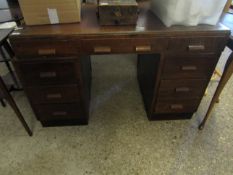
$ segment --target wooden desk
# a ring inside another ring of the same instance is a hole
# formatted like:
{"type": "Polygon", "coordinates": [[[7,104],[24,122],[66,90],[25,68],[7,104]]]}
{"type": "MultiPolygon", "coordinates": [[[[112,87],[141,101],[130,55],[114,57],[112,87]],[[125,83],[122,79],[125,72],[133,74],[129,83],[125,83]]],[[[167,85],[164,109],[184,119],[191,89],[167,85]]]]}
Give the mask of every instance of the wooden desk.
{"type": "Polygon", "coordinates": [[[2,44],[8,37],[13,30],[14,29],[0,29],[0,44],[2,44]]]}
{"type": "Polygon", "coordinates": [[[82,12],[82,22],[78,24],[52,25],[26,27],[22,30],[16,31],[10,37],[16,56],[14,64],[28,97],[37,117],[44,126],[76,124],[87,124],[88,122],[90,95],[91,73],[90,55],[96,54],[134,53],[138,54],[138,79],[143,97],[148,118],[151,120],[180,119],[190,118],[197,109],[203,96],[208,83],[218,61],[219,57],[227,42],[230,32],[227,28],[222,25],[212,26],[202,25],[195,27],[186,27],[178,26],[167,28],[163,25],[159,19],[144,7],[142,7],[136,26],[121,26],[117,27],[111,26],[100,27],[96,16],[96,6],[84,5],[82,12]]]}

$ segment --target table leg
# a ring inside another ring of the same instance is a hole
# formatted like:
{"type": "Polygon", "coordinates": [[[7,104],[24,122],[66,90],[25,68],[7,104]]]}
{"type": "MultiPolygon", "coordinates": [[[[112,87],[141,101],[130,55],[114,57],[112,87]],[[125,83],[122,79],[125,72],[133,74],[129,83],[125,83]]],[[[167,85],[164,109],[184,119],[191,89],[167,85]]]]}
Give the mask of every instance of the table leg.
{"type": "Polygon", "coordinates": [[[6,105],[3,99],[0,99],[1,105],[4,107],[6,107],[6,105]]]}
{"type": "Polygon", "coordinates": [[[32,136],[32,132],[31,130],[24,119],[24,118],[21,113],[14,100],[10,94],[9,93],[6,86],[5,85],[2,79],[1,78],[0,76],[0,89],[4,97],[8,102],[9,104],[15,112],[18,118],[29,135],[30,136],[32,136]]]}
{"type": "Polygon", "coordinates": [[[212,110],[215,104],[218,100],[220,95],[226,84],[230,78],[233,72],[233,54],[232,52],[226,63],[223,74],[218,86],[212,99],[209,107],[204,119],[203,120],[199,126],[199,128],[201,131],[204,127],[206,122],[210,116],[212,110]]]}

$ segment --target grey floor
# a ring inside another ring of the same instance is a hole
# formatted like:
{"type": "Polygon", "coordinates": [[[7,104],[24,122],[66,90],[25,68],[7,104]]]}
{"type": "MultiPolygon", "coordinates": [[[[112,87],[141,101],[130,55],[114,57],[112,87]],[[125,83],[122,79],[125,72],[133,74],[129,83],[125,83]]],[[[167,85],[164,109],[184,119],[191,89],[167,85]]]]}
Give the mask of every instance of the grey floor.
{"type": "MultiPolygon", "coordinates": [[[[41,124],[36,120],[23,93],[19,92],[13,94],[15,98],[30,126],[33,128],[34,136],[30,138],[27,135],[9,106],[6,108],[0,107],[0,175],[108,175],[216,175],[233,175],[233,79],[231,79],[221,97],[221,102],[217,104],[204,131],[198,131],[197,127],[204,115],[213,91],[216,86],[216,82],[210,83],[208,94],[203,100],[197,112],[191,120],[179,121],[161,121],[149,122],[146,117],[136,77],[136,55],[125,55],[123,56],[100,56],[92,58],[93,73],[92,92],[92,99],[90,121],[88,126],[42,128],[41,124]]],[[[223,55],[222,60],[219,66],[222,67],[225,59],[229,53],[227,49],[223,55]]],[[[4,72],[4,67],[0,67],[0,72],[4,72]]]]}

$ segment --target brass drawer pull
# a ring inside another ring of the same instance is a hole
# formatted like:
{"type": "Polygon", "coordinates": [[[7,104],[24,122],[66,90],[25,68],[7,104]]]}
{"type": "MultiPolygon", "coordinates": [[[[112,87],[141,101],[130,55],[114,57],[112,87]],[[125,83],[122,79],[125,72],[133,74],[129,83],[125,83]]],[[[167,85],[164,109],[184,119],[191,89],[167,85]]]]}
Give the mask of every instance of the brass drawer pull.
{"type": "Polygon", "coordinates": [[[180,68],[184,71],[196,71],[197,69],[197,67],[195,66],[182,66],[182,68],[180,68]]]}
{"type": "Polygon", "coordinates": [[[189,45],[188,48],[189,51],[204,51],[205,50],[205,46],[203,45],[189,45]]]}
{"type": "Polygon", "coordinates": [[[55,116],[66,116],[67,114],[67,112],[63,111],[55,111],[57,112],[53,112],[52,115],[55,116]]]}
{"type": "Polygon", "coordinates": [[[99,47],[94,47],[94,52],[97,53],[111,53],[111,47],[105,46],[97,46],[99,47]]]}
{"type": "Polygon", "coordinates": [[[150,52],[152,50],[150,45],[146,46],[136,46],[136,52],[150,52]]]}
{"type": "Polygon", "coordinates": [[[59,93],[55,94],[47,94],[46,97],[48,99],[58,99],[62,98],[62,95],[59,93]]]}
{"type": "Polygon", "coordinates": [[[183,105],[181,104],[172,104],[171,107],[172,110],[182,110],[183,109],[183,105]]]}
{"type": "Polygon", "coordinates": [[[190,88],[186,87],[179,87],[181,88],[176,88],[175,91],[178,92],[190,92],[190,88]]]}
{"type": "Polygon", "coordinates": [[[39,78],[53,78],[57,76],[56,72],[40,72],[39,76],[41,77],[39,78]]]}
{"type": "Polygon", "coordinates": [[[56,49],[39,49],[38,52],[39,55],[55,55],[56,53],[56,49]]]}

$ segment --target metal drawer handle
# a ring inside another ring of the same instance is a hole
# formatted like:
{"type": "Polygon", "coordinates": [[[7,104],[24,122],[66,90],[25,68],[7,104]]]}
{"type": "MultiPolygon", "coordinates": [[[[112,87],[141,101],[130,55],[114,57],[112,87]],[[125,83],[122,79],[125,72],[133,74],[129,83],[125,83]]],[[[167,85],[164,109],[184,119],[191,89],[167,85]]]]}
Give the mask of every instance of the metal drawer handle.
{"type": "Polygon", "coordinates": [[[195,66],[182,66],[182,68],[180,68],[184,71],[196,71],[197,69],[197,67],[195,66]]]}
{"type": "Polygon", "coordinates": [[[148,52],[152,50],[150,45],[146,46],[136,46],[136,52],[148,52]]]}
{"type": "Polygon", "coordinates": [[[175,91],[178,92],[190,92],[190,88],[186,87],[179,87],[181,88],[176,88],[175,91]]]}
{"type": "Polygon", "coordinates": [[[172,110],[182,110],[183,109],[183,105],[181,104],[172,104],[171,107],[172,110]]]}
{"type": "Polygon", "coordinates": [[[55,55],[56,53],[56,49],[39,49],[38,52],[39,55],[55,55]]]}
{"type": "Polygon", "coordinates": [[[55,111],[57,112],[53,112],[52,115],[55,116],[66,116],[67,114],[67,112],[63,111],[55,111]]]}
{"type": "Polygon", "coordinates": [[[55,94],[47,94],[46,97],[48,99],[58,99],[62,98],[62,95],[59,93],[55,94]]]}
{"type": "Polygon", "coordinates": [[[189,51],[201,51],[205,50],[205,46],[203,45],[189,45],[188,48],[189,51]]]}
{"type": "Polygon", "coordinates": [[[57,76],[56,72],[40,72],[39,76],[41,77],[39,78],[53,78],[57,76]]]}
{"type": "Polygon", "coordinates": [[[97,53],[111,53],[111,47],[105,46],[96,46],[98,47],[94,47],[94,52],[97,53]]]}

